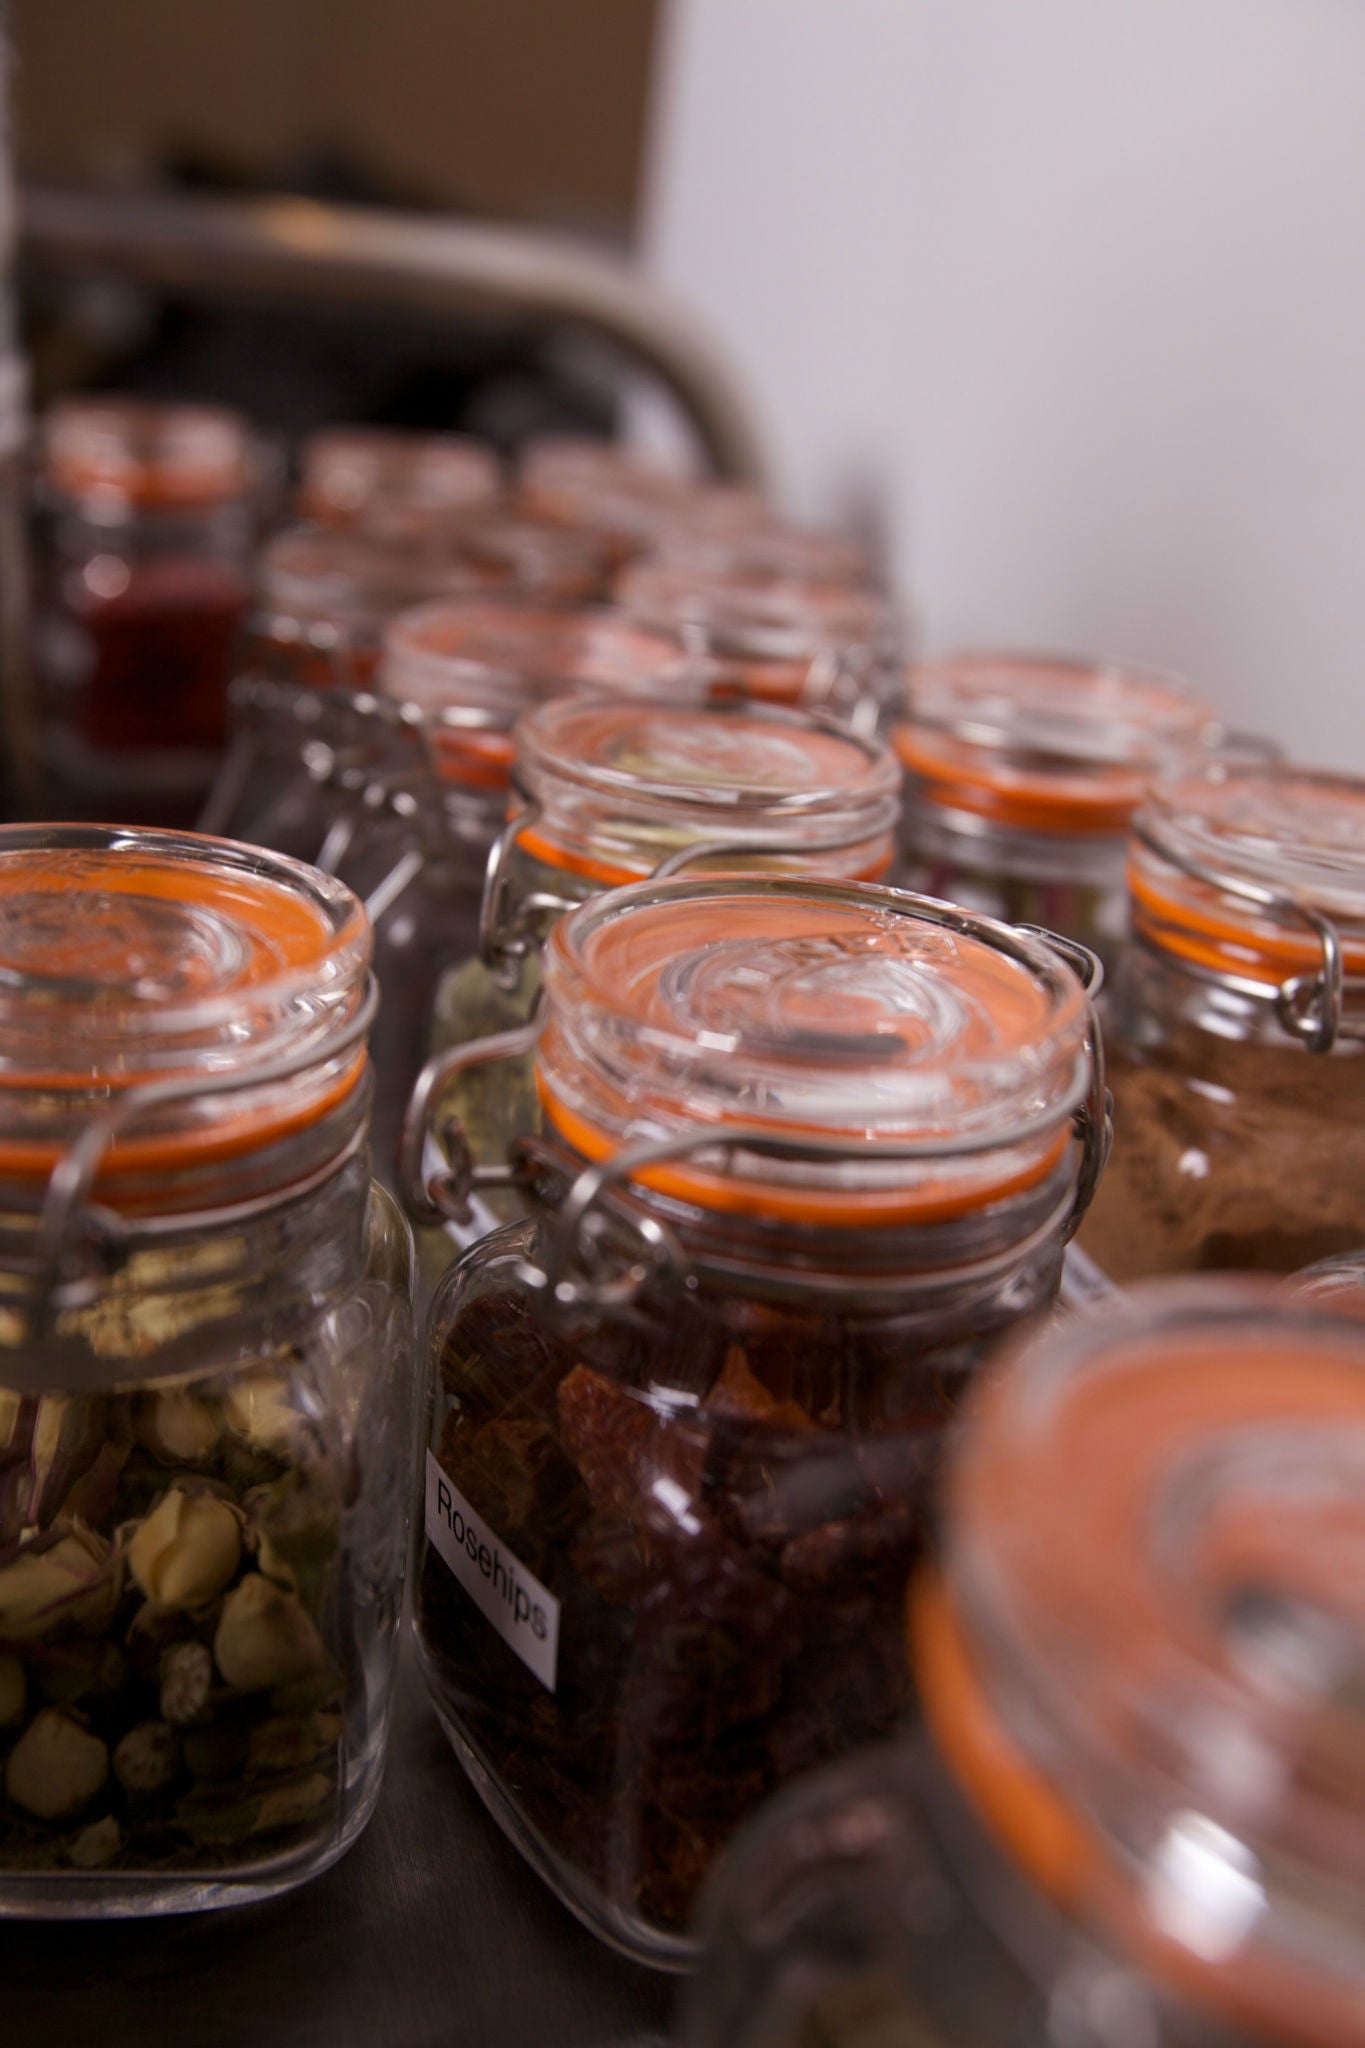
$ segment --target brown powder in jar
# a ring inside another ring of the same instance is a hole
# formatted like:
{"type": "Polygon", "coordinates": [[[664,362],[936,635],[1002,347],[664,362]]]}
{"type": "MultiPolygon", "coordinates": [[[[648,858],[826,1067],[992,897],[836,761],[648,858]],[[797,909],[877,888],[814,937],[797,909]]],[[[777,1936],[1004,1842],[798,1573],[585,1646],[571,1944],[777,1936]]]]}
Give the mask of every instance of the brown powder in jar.
{"type": "Polygon", "coordinates": [[[1343,1044],[1321,1057],[1287,1041],[1226,1040],[1191,1025],[1179,1025],[1153,1047],[1118,1047],[1111,1052],[1110,1079],[1116,1103],[1112,1156],[1078,1241],[1115,1281],[1191,1270],[1244,1269],[1287,1272],[1365,1243],[1365,1045],[1343,1044]]]}

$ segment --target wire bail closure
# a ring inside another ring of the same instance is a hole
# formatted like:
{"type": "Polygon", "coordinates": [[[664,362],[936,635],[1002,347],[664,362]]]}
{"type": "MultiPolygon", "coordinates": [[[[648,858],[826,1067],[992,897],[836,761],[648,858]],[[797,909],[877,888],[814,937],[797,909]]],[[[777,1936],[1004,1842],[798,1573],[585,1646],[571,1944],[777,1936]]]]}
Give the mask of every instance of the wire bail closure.
{"type": "MultiPolygon", "coordinates": [[[[579,1169],[546,1224],[544,1264],[521,1261],[521,1279],[561,1309],[618,1309],[630,1305],[661,1267],[685,1281],[690,1267],[675,1233],[658,1218],[635,1213],[612,1201],[642,1169],[705,1151],[728,1166],[737,1153],[789,1160],[835,1160],[848,1157],[848,1139],[790,1138],[758,1124],[693,1127],[667,1138],[645,1140],[579,1169]],[[611,1236],[633,1238],[636,1255],[611,1266],[611,1236]]],[[[577,1161],[567,1150],[538,1137],[514,1139],[505,1162],[476,1163],[458,1115],[433,1116],[439,1098],[461,1072],[530,1054],[547,1026],[549,1012],[543,989],[526,1025],[443,1051],[426,1064],[408,1103],[399,1154],[400,1190],[407,1211],[417,1225],[467,1224],[471,1196],[482,1188],[518,1187],[529,1194],[547,1167],[568,1177],[577,1161]],[[428,1132],[447,1154],[447,1167],[429,1175],[423,1163],[428,1132]]],[[[929,920],[969,932],[987,925],[994,943],[1016,933],[1046,945],[1080,981],[1086,997],[1086,1024],[1072,1086],[1063,1105],[1018,1120],[1006,1129],[954,1139],[928,1138],[876,1144],[876,1157],[886,1161],[961,1158],[1029,1142],[1069,1116],[1082,1153],[1075,1188],[1059,1229],[1063,1246],[1071,1241],[1089,1206],[1112,1147],[1113,1111],[1094,999],[1103,983],[1103,965],[1088,948],[1039,926],[1006,927],[930,899],[914,899],[929,920]]],[[[657,872],[671,873],[707,848],[683,850],[657,872]]]]}
{"type": "MultiPolygon", "coordinates": [[[[1292,893],[1276,891],[1186,854],[1173,852],[1159,840],[1148,823],[1140,817],[1134,821],[1133,834],[1157,859],[1211,888],[1279,918],[1305,925],[1318,940],[1323,954],[1320,972],[1290,976],[1275,988],[1273,998],[1276,1015],[1282,1029],[1316,1055],[1330,1052],[1340,1036],[1365,1037],[1365,1026],[1350,1026],[1346,1016],[1347,991],[1365,990],[1365,978],[1347,978],[1344,969],[1344,949],[1336,922],[1292,893]]],[[[1203,970],[1204,977],[1236,986],[1240,991],[1265,996],[1265,986],[1243,977],[1203,970]]]]}

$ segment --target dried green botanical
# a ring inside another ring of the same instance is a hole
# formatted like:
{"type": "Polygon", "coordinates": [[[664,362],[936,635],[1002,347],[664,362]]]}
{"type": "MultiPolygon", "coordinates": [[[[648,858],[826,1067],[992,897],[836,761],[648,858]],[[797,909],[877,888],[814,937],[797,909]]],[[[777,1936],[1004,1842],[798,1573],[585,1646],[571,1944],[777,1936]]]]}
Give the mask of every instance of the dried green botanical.
{"type": "Polygon", "coordinates": [[[43,1707],[19,1738],[7,1761],[5,1777],[5,1792],[14,1803],[39,1819],[50,1820],[73,1816],[86,1807],[105,1784],[110,1762],[106,1745],[78,1721],[57,1708],[43,1707]]]}
{"type": "Polygon", "coordinates": [[[158,1608],[193,1609],[204,1606],[221,1592],[237,1571],[241,1550],[241,1524],[236,1511],[209,1493],[189,1493],[180,1487],[172,1487],[152,1514],[138,1526],[128,1545],[128,1565],[139,1588],[158,1608]]]}

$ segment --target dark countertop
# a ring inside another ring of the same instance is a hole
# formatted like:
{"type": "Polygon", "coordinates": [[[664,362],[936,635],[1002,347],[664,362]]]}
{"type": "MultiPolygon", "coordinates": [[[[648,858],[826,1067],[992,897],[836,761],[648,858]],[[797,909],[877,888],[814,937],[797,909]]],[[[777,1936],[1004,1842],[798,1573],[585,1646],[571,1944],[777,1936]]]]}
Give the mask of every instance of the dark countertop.
{"type": "Polygon", "coordinates": [[[271,1903],[158,1921],[0,1923],[0,2039],[6,2048],[384,2048],[622,2048],[665,2034],[676,1995],[674,1981],[633,1966],[596,1942],[528,1869],[485,1812],[427,1707],[415,1674],[406,1662],[400,1678],[387,1777],[375,1815],[352,1851],[320,1879],[271,1903]]]}

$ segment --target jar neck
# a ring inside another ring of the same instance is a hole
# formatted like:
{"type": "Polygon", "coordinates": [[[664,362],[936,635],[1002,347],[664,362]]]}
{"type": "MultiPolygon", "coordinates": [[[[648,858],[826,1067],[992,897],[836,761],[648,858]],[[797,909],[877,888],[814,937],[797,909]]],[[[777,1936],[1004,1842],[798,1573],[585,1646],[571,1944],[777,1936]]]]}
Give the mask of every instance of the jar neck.
{"type": "Polygon", "coordinates": [[[933,785],[911,779],[911,797],[904,810],[906,842],[921,857],[980,862],[1008,875],[1122,890],[1127,836],[1123,828],[1111,833],[1083,832],[1010,824],[955,807],[936,793],[933,785]]]}
{"type": "Polygon", "coordinates": [[[1280,988],[1267,982],[1216,973],[1174,954],[1146,933],[1133,933],[1121,962],[1114,989],[1113,1006],[1122,1036],[1137,1044],[1179,1029],[1192,1030],[1212,1048],[1218,1042],[1257,1048],[1265,1053],[1338,1061],[1365,1056],[1365,1048],[1359,1041],[1360,1023],[1347,1011],[1348,1030],[1325,1051],[1318,1051],[1287,1025],[1280,988]]]}

